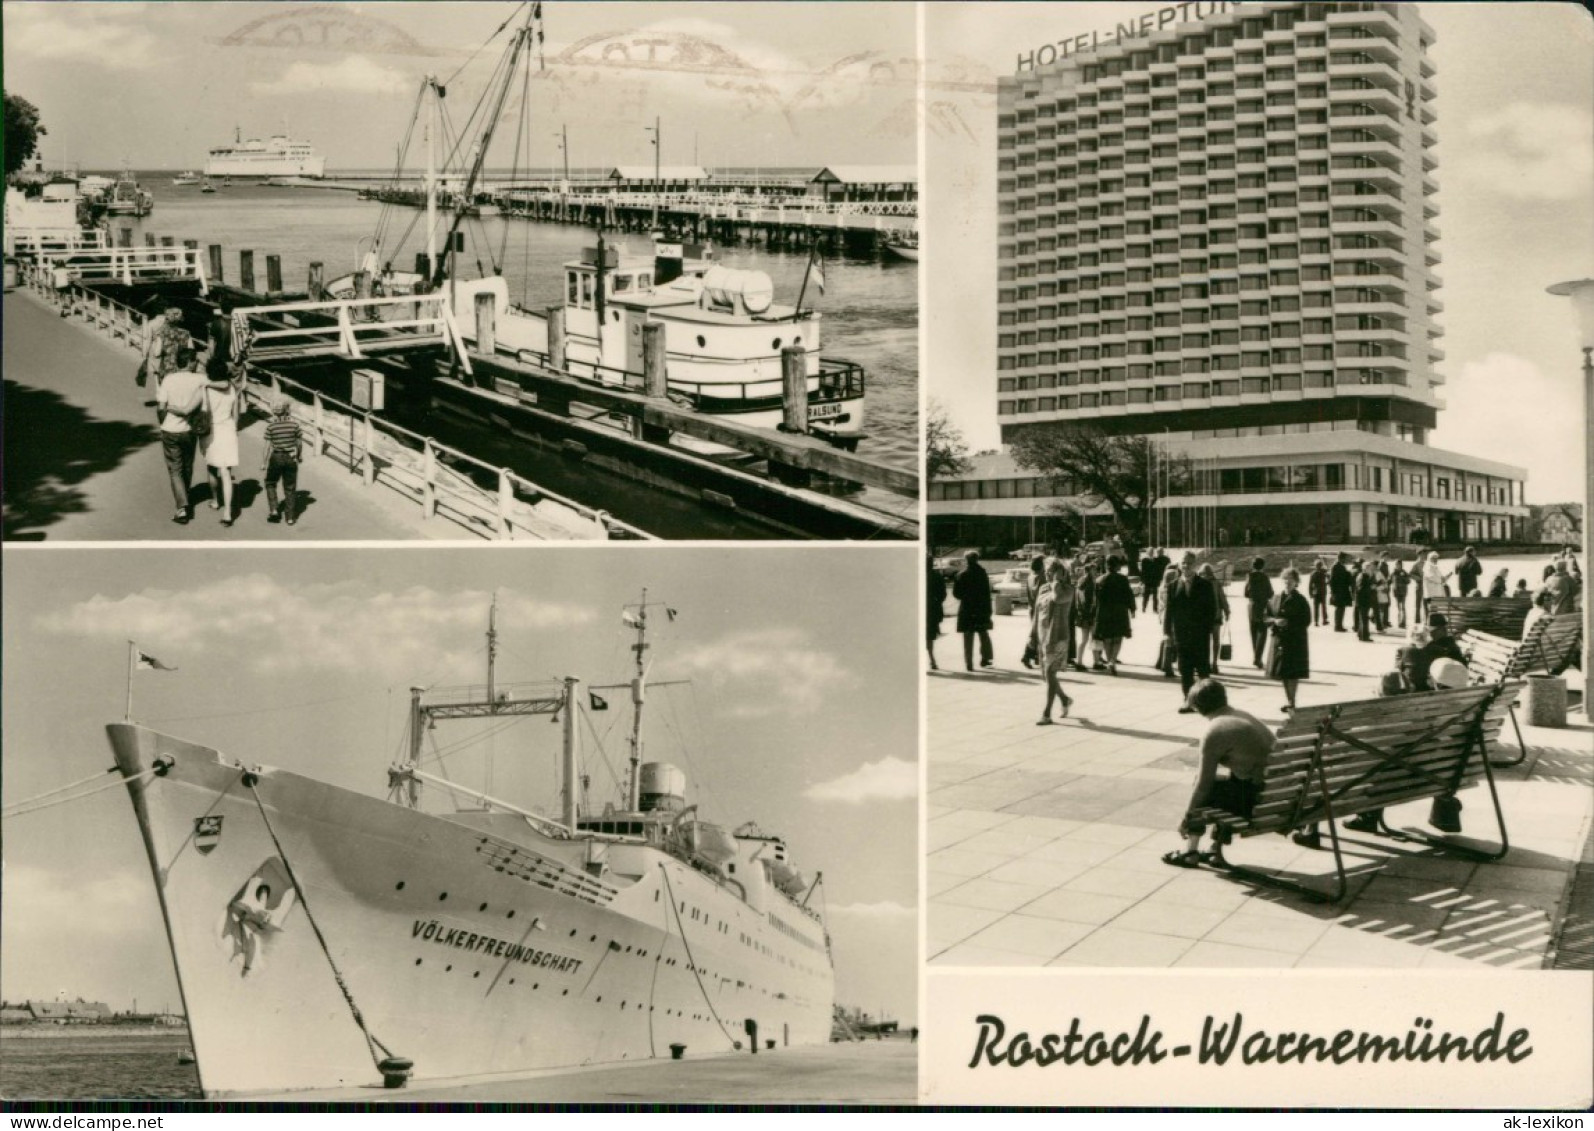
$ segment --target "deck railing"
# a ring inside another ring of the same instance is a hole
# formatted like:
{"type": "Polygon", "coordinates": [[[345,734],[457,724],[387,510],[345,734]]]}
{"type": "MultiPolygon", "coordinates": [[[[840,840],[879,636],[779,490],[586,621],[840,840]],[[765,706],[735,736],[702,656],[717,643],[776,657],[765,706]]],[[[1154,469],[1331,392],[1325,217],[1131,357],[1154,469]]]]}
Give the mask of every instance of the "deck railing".
{"type": "Polygon", "coordinates": [[[320,352],[361,359],[370,351],[393,346],[441,346],[454,352],[466,373],[471,372],[468,354],[444,292],[431,295],[411,295],[284,303],[239,307],[232,313],[235,342],[245,343],[252,358],[265,361],[277,356],[304,357],[320,352]]]}

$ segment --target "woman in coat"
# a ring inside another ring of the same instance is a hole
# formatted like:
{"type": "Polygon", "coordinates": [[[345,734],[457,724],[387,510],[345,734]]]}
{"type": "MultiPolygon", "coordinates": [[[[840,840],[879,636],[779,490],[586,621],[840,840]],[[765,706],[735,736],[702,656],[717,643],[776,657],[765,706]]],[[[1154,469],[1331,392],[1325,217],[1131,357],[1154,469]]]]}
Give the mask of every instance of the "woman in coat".
{"type": "MultiPolygon", "coordinates": [[[[1253,651],[1253,667],[1263,669],[1262,657],[1268,634],[1268,607],[1274,595],[1274,589],[1265,571],[1266,560],[1259,557],[1254,559],[1245,584],[1244,595],[1248,604],[1248,623],[1253,651]]],[[[1326,587],[1326,572],[1323,580],[1326,587]]],[[[1324,623],[1327,618],[1325,609],[1324,623]]]]}
{"type": "Polygon", "coordinates": [[[1299,593],[1299,573],[1289,568],[1280,576],[1285,590],[1273,598],[1269,608],[1269,626],[1275,640],[1273,658],[1267,671],[1268,677],[1282,680],[1287,700],[1286,713],[1295,709],[1298,681],[1310,677],[1309,644],[1309,631],[1311,624],[1311,608],[1305,597],[1299,593]]]}
{"type": "Polygon", "coordinates": [[[1108,559],[1106,571],[1098,583],[1094,629],[1095,639],[1104,649],[1108,675],[1117,676],[1116,664],[1123,640],[1131,636],[1135,599],[1129,580],[1121,571],[1124,564],[1123,560],[1115,556],[1108,559]]]}

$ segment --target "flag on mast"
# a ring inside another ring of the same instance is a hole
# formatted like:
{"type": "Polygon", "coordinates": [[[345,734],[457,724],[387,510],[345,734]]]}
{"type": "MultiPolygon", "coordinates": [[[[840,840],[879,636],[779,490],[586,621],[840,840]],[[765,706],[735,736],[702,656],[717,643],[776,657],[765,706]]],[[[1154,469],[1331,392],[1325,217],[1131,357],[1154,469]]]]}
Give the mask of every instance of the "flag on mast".
{"type": "Polygon", "coordinates": [[[177,671],[178,668],[166,664],[157,658],[135,647],[135,669],[142,670],[177,671]]]}

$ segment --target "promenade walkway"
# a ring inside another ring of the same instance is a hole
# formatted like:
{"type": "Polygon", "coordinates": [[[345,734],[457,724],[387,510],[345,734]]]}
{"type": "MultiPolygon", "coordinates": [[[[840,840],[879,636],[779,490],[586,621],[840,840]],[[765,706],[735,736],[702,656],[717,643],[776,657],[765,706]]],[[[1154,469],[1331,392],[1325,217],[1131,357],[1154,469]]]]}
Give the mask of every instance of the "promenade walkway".
{"type": "Polygon", "coordinates": [[[76,318],[66,320],[32,293],[20,290],[4,295],[3,357],[5,425],[3,535],[6,541],[77,540],[270,541],[459,539],[466,536],[457,525],[441,520],[423,521],[419,508],[392,492],[364,489],[359,476],[327,459],[307,459],[300,473],[301,520],[293,527],[268,524],[260,461],[264,421],[251,417],[242,422],[235,503],[241,513],[232,528],[223,527],[209,507],[202,466],[195,471],[195,519],[185,526],[172,523],[173,503],[157,431],[152,389],[134,384],[138,355],[128,344],[111,340],[76,318]]]}
{"type": "MultiPolygon", "coordinates": [[[[1496,772],[1512,851],[1499,863],[1475,863],[1363,833],[1342,832],[1352,887],[1346,902],[1331,906],[1214,873],[1172,868],[1159,857],[1183,844],[1176,831],[1194,783],[1201,717],[1178,714],[1180,685],[1152,669],[1159,634],[1152,614],[1137,616],[1116,676],[1067,672],[1063,684],[1075,702],[1069,718],[1051,727],[1035,726],[1045,695],[1040,676],[1019,664],[1029,623],[1023,609],[995,619],[996,667],[968,674],[949,618],[928,687],[928,960],[939,965],[1147,967],[1540,968],[1550,963],[1555,928],[1568,916],[1574,876],[1594,819],[1594,732],[1580,709],[1563,729],[1522,728],[1530,753],[1522,766],[1496,772]]],[[[1393,631],[1361,644],[1354,634],[1312,629],[1312,679],[1300,685],[1302,705],[1369,698],[1403,638],[1393,631]]],[[[1252,667],[1244,633],[1220,675],[1233,704],[1276,728],[1284,722],[1282,689],[1252,667]]],[[[1269,835],[1235,841],[1228,855],[1237,863],[1332,879],[1332,854],[1269,835]]],[[[1494,843],[1494,817],[1484,789],[1463,792],[1465,835],[1494,843]]],[[[1426,828],[1426,802],[1389,810],[1390,826],[1426,828]]],[[[1243,617],[1244,604],[1230,584],[1230,605],[1243,617]]],[[[1580,689],[1583,677],[1572,670],[1567,682],[1580,689]]]]}

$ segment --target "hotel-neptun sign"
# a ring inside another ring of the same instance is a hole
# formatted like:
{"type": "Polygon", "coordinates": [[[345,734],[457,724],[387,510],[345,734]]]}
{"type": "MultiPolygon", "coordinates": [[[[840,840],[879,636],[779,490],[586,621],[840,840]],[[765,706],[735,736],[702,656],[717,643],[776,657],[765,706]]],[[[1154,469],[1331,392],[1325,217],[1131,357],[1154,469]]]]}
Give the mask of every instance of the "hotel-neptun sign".
{"type": "Polygon", "coordinates": [[[1180,22],[1205,19],[1241,7],[1239,0],[1192,0],[1168,6],[1116,24],[1110,29],[1096,30],[1052,43],[1044,44],[1029,52],[1018,56],[1016,69],[1018,73],[1049,65],[1071,55],[1145,36],[1180,22]]]}

